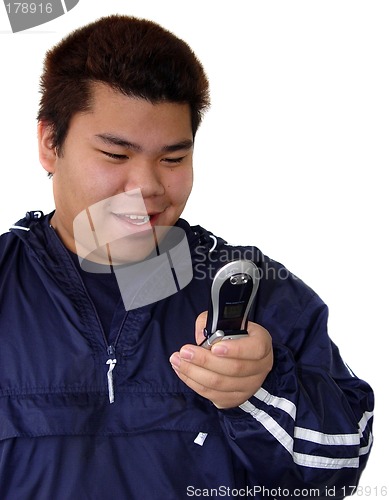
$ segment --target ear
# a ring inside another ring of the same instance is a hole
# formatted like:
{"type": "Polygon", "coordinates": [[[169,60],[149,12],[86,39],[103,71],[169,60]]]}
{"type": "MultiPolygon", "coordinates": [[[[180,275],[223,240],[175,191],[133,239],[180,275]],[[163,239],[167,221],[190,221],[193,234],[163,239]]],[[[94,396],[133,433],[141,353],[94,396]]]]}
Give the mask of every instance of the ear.
{"type": "Polygon", "coordinates": [[[57,157],[57,153],[56,149],[53,144],[53,131],[52,126],[45,122],[40,121],[38,124],[38,142],[39,156],[40,162],[45,170],[50,174],[54,174],[56,165],[57,157]]]}

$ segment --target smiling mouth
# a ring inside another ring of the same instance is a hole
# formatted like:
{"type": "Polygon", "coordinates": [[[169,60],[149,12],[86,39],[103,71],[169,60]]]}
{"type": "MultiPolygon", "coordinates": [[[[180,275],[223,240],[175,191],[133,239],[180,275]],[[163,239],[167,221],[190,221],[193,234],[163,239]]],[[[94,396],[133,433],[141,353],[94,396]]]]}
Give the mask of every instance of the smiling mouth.
{"type": "Polygon", "coordinates": [[[151,217],[148,215],[125,214],[123,214],[125,213],[115,213],[114,216],[124,221],[134,225],[139,226],[149,223],[151,217]]]}

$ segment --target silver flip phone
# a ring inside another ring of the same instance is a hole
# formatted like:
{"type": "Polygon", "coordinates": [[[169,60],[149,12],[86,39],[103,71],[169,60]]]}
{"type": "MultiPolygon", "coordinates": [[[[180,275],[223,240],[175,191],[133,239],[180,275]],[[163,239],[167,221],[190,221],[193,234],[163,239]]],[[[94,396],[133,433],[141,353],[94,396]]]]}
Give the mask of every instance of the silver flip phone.
{"type": "Polygon", "coordinates": [[[248,335],[247,330],[248,314],[259,285],[259,271],[256,265],[252,262],[248,260],[237,260],[228,263],[218,270],[212,283],[211,289],[210,302],[206,326],[204,332],[205,339],[200,345],[209,350],[216,342],[223,340],[237,339],[248,335]]]}

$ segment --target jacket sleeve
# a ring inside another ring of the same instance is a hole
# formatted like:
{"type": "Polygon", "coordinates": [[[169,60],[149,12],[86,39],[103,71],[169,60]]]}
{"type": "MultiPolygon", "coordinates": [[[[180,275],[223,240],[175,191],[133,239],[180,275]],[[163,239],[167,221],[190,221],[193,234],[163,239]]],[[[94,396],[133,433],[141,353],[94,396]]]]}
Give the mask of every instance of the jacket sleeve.
{"type": "Polygon", "coordinates": [[[263,316],[263,324],[273,336],[275,365],[260,390],[249,400],[236,409],[220,411],[222,425],[235,455],[247,471],[249,484],[261,489],[264,497],[298,497],[309,491],[308,498],[344,498],[352,493],[366,464],[372,443],[373,394],[368,384],[358,379],[343,362],[338,350],[327,334],[327,308],[317,295],[313,294],[289,332],[276,327],[278,314],[273,314],[272,320],[263,316]],[[273,322],[275,334],[271,333],[273,322]]]}

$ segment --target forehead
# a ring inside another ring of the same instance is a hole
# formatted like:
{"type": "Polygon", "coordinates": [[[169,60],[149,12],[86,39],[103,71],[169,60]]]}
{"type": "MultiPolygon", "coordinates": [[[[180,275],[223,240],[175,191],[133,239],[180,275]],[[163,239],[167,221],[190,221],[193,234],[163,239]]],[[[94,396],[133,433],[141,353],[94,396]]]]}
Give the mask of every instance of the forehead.
{"type": "Polygon", "coordinates": [[[92,82],[90,92],[90,106],[87,113],[100,114],[110,118],[112,113],[119,117],[127,115],[133,119],[135,115],[150,117],[158,115],[163,116],[169,116],[184,121],[191,120],[191,112],[189,104],[165,101],[152,102],[146,99],[135,96],[130,96],[108,85],[101,82],[92,82]]]}
{"type": "Polygon", "coordinates": [[[130,142],[143,145],[147,148],[183,141],[193,140],[190,108],[188,104],[165,102],[152,103],[142,98],[128,96],[105,84],[95,82],[92,87],[91,104],[87,111],[76,114],[73,118],[69,131],[71,135],[95,137],[105,135],[121,137],[130,142]]]}

